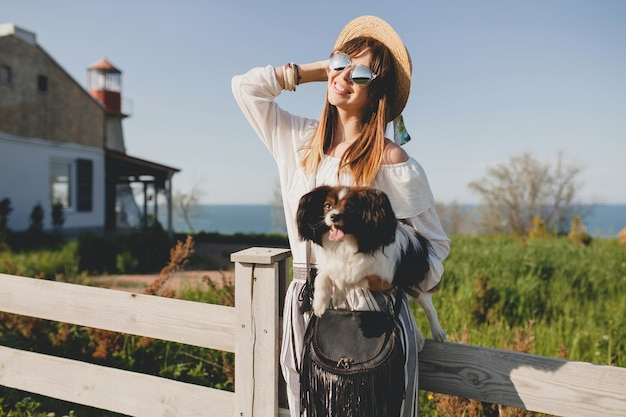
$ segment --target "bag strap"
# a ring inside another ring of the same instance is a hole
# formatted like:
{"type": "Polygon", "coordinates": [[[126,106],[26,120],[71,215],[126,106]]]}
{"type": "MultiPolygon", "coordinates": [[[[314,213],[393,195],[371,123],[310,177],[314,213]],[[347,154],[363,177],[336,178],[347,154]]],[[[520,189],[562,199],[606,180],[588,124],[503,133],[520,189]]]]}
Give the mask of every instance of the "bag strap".
{"type": "Polygon", "coordinates": [[[312,308],[311,301],[313,297],[313,293],[314,279],[316,274],[315,270],[311,268],[310,255],[311,246],[310,241],[306,241],[306,281],[302,287],[299,294],[299,300],[301,303],[299,309],[299,313],[303,314],[311,312],[312,308]]]}
{"type": "Polygon", "coordinates": [[[394,320],[398,320],[401,308],[401,301],[403,293],[404,293],[402,289],[398,287],[396,287],[395,296],[395,301],[393,305],[393,314],[394,320]]]}

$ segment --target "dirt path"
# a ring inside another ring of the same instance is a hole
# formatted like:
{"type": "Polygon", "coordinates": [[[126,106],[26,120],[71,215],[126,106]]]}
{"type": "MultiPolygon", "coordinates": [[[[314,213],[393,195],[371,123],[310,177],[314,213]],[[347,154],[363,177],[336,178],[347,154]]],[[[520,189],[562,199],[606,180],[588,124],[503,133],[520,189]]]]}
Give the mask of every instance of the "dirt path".
{"type": "MultiPolygon", "coordinates": [[[[230,260],[230,254],[236,252],[254,245],[247,244],[227,243],[212,243],[202,242],[194,244],[194,252],[201,254],[205,257],[211,259],[212,263],[216,268],[215,270],[203,270],[185,271],[177,273],[168,281],[165,288],[173,290],[177,292],[182,289],[187,288],[194,288],[205,285],[202,280],[206,277],[216,284],[222,284],[226,278],[234,282],[234,265],[230,260]]],[[[154,281],[159,278],[159,273],[154,274],[134,275],[118,274],[95,277],[90,277],[90,285],[106,288],[140,293],[154,281]]]]}
{"type": "MultiPolygon", "coordinates": [[[[215,283],[219,284],[223,283],[225,279],[230,279],[234,280],[234,271],[184,271],[177,273],[166,283],[165,288],[178,292],[182,289],[194,289],[202,286],[206,286],[203,281],[206,277],[215,283]]],[[[159,278],[159,274],[133,275],[109,275],[89,278],[91,285],[103,288],[113,289],[140,293],[154,281],[159,278]]]]}

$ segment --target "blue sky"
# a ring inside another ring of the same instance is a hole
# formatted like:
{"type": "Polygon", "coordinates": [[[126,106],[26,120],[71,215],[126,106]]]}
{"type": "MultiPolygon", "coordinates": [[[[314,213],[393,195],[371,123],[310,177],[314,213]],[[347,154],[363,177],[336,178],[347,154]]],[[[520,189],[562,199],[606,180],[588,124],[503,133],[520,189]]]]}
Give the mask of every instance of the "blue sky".
{"type": "MultiPolygon", "coordinates": [[[[272,201],[277,179],[275,164],[236,106],[230,90],[230,78],[255,66],[310,62],[327,57],[341,28],[352,18],[369,13],[387,20],[401,35],[413,59],[412,91],[404,115],[412,140],[405,149],[425,167],[436,199],[441,202],[476,203],[479,198],[466,185],[485,176],[487,165],[508,161],[511,156],[527,152],[542,160],[553,160],[561,150],[566,162],[582,167],[579,197],[586,203],[626,204],[626,0],[425,1],[417,0],[402,2],[321,0],[317,1],[175,1],[0,0],[0,23],[11,23],[36,33],[38,42],[79,84],[86,86],[87,67],[105,56],[123,72],[122,85],[125,102],[131,105],[131,117],[123,122],[128,154],[182,169],[174,178],[174,186],[183,192],[199,186],[204,192],[203,203],[265,204],[272,201]]],[[[310,117],[317,117],[323,103],[325,84],[301,85],[295,93],[286,92],[277,100],[287,110],[310,117]]]]}

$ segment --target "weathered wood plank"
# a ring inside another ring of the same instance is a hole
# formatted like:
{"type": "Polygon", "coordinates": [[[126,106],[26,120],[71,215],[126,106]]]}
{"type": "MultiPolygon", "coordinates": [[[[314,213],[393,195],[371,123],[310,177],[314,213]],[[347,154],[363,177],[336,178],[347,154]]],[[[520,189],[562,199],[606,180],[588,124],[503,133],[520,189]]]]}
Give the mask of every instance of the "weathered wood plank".
{"type": "Polygon", "coordinates": [[[254,265],[238,263],[235,266],[235,306],[236,310],[235,357],[235,380],[236,406],[235,415],[242,417],[252,417],[254,397],[254,348],[255,344],[252,306],[254,265]]]}
{"type": "Polygon", "coordinates": [[[255,338],[254,357],[258,359],[254,361],[254,393],[253,416],[277,416],[278,410],[279,352],[280,350],[278,308],[279,283],[277,279],[279,264],[256,266],[254,276],[254,289],[252,302],[254,315],[254,330],[255,338]]]}
{"type": "Polygon", "coordinates": [[[0,346],[0,385],[48,396],[68,401],[137,417],[172,417],[176,416],[195,417],[234,417],[234,393],[137,373],[9,348],[0,346]]]}
{"type": "Polygon", "coordinates": [[[450,343],[440,344],[428,339],[426,346],[419,356],[420,378],[420,388],[425,390],[556,415],[582,417],[610,416],[621,417],[626,415],[626,368],[603,366],[507,351],[450,343]]]}
{"type": "Polygon", "coordinates": [[[0,274],[0,311],[97,328],[173,341],[202,347],[234,352],[234,327],[235,313],[232,307],[193,302],[121,291],[0,274]]]}
{"type": "Polygon", "coordinates": [[[290,257],[292,252],[289,249],[275,248],[251,247],[231,254],[231,261],[233,262],[254,264],[263,265],[268,265],[273,264],[290,257]]]}

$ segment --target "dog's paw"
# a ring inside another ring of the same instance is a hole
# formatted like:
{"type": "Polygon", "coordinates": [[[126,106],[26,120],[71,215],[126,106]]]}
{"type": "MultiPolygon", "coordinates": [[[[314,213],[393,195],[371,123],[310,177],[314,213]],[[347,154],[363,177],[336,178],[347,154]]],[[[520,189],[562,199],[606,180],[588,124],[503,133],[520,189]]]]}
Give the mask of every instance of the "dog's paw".
{"type": "Polygon", "coordinates": [[[337,290],[333,293],[333,294],[331,299],[333,307],[337,308],[341,306],[346,300],[346,296],[345,292],[337,290]]]}
{"type": "Polygon", "coordinates": [[[321,302],[318,300],[314,299],[313,301],[312,308],[313,312],[317,317],[321,317],[323,315],[327,308],[327,303],[321,302]]]}
{"type": "Polygon", "coordinates": [[[440,343],[444,343],[447,339],[447,335],[445,331],[440,327],[436,329],[432,329],[431,333],[434,340],[440,343]]]}

